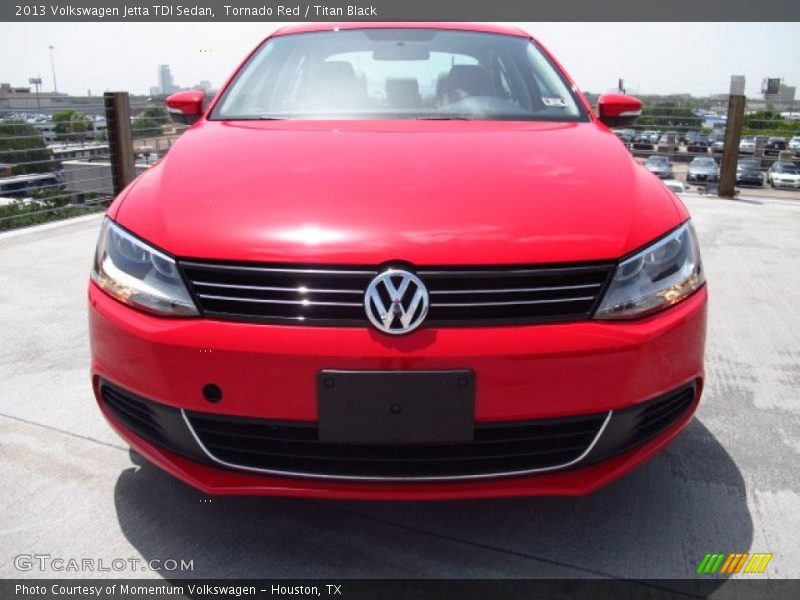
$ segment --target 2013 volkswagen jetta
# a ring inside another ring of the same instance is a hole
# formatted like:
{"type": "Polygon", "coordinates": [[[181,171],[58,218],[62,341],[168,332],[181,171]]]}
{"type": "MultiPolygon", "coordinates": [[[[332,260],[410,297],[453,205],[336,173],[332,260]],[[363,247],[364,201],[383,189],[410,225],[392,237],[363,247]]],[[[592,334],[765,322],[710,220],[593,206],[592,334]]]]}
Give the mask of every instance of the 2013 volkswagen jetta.
{"type": "Polygon", "coordinates": [[[134,449],[167,472],[208,493],[416,499],[588,493],[632,470],[665,447],[688,424],[701,396],[707,296],[697,240],[687,211],[678,198],[636,162],[606,125],[624,126],[642,110],[640,102],[624,95],[601,96],[597,116],[557,62],[537,41],[518,29],[462,24],[317,24],[281,29],[256,48],[207,107],[200,92],[180,92],[167,100],[176,118],[195,123],[175,143],[165,158],[131,183],[113,202],[103,223],[89,287],[93,387],[106,419],[134,449]]]}

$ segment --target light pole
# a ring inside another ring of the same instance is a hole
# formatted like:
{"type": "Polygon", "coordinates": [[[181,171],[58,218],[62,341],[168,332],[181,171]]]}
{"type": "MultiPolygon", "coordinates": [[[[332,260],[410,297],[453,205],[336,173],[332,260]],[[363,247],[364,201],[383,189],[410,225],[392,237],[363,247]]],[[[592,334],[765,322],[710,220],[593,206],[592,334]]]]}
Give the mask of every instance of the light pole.
{"type": "Polygon", "coordinates": [[[42,84],[42,80],[40,76],[33,78],[29,78],[28,83],[35,86],[37,105],[38,109],[41,110],[41,104],[39,92],[40,90],[40,85],[42,84]]]}
{"type": "Polygon", "coordinates": [[[51,65],[52,72],[53,78],[54,89],[54,93],[58,93],[56,75],[54,60],[54,53],[55,45],[49,45],[48,47],[50,51],[51,65]]]}

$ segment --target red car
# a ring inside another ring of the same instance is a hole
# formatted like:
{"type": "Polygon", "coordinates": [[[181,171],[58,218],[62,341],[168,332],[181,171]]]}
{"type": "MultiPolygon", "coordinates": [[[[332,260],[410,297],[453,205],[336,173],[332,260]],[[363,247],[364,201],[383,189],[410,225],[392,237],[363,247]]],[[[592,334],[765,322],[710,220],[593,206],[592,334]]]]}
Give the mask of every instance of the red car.
{"type": "Polygon", "coordinates": [[[104,416],[134,450],[171,474],[209,494],[257,494],[332,498],[415,499],[587,494],[631,471],[665,447],[689,423],[702,391],[707,295],[697,242],[687,210],[678,198],[636,162],[606,125],[625,126],[641,111],[641,103],[627,96],[601,96],[597,116],[554,58],[524,31],[485,24],[309,24],[279,30],[256,48],[207,107],[200,92],[181,92],[166,101],[176,117],[193,123],[162,161],[141,175],[114,200],[102,227],[89,289],[93,388],[104,416]]]}

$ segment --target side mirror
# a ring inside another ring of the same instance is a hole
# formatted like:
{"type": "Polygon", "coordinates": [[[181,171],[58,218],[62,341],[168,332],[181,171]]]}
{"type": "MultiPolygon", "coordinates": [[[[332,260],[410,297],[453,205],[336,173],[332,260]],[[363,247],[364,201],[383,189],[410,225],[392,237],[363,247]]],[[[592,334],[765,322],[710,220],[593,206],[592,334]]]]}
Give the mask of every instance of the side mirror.
{"type": "Polygon", "coordinates": [[[166,100],[169,114],[172,120],[179,123],[190,125],[197,121],[203,114],[203,107],[205,96],[204,92],[196,90],[191,90],[187,91],[182,91],[169,96],[166,100]]]}
{"type": "Polygon", "coordinates": [[[604,94],[599,97],[598,102],[598,114],[600,121],[609,127],[619,127],[628,126],[634,124],[642,112],[642,102],[636,98],[622,94],[604,94]]]}

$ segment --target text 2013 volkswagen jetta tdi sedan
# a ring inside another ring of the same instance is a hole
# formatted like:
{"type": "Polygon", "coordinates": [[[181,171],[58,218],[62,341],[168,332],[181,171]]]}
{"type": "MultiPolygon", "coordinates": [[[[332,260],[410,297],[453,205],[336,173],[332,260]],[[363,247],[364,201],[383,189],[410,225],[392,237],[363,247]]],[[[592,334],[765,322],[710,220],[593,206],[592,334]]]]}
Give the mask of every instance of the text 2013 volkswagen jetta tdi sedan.
{"type": "Polygon", "coordinates": [[[613,481],[664,448],[689,422],[702,392],[706,309],[705,280],[692,223],[682,203],[633,159],[604,123],[621,125],[642,108],[637,100],[616,94],[599,99],[599,118],[557,63],[537,42],[518,29],[462,25],[317,25],[282,29],[258,46],[207,108],[199,92],[178,93],[167,101],[176,116],[195,122],[161,162],[137,178],[113,203],[102,226],[89,289],[93,385],[100,407],[111,424],[134,449],[167,472],[208,493],[417,499],[587,493],[613,481]]]}

